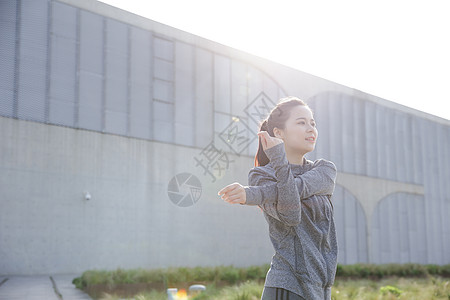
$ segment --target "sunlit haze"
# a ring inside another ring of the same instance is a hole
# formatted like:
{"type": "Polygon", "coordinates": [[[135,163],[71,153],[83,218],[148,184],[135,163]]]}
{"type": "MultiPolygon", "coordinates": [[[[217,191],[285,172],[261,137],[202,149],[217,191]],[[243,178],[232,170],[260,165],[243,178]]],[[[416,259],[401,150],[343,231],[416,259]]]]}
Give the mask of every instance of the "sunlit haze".
{"type": "Polygon", "coordinates": [[[450,40],[449,36],[450,22],[450,4],[446,1],[302,1],[246,1],[166,0],[162,1],[107,0],[101,1],[153,20],[237,49],[262,57],[337,83],[450,120],[450,40]]]}

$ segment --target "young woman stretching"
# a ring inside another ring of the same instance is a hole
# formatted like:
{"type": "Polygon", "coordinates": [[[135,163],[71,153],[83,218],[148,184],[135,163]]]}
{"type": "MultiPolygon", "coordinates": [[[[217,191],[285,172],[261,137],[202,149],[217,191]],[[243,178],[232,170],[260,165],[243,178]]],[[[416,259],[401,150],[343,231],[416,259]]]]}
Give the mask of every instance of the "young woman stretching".
{"type": "Polygon", "coordinates": [[[259,139],[259,148],[255,157],[255,166],[248,173],[248,186],[243,186],[236,182],[226,186],[218,192],[222,199],[233,204],[257,205],[262,209],[269,226],[269,235],[275,251],[266,277],[261,299],[266,300],[304,299],[309,300],[330,300],[336,271],[338,250],[331,198],[334,191],[337,171],[334,163],[325,159],[309,160],[304,157],[305,154],[314,150],[318,134],[312,112],[305,102],[295,97],[287,97],[281,99],[260,126],[259,139]]]}

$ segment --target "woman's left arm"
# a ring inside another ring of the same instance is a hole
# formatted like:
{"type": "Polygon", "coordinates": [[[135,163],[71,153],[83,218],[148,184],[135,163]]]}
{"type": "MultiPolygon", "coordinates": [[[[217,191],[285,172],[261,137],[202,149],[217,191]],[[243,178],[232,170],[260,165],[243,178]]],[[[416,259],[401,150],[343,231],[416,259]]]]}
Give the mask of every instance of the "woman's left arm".
{"type": "MultiPolygon", "coordinates": [[[[324,195],[332,195],[334,191],[337,172],[336,166],[333,162],[319,158],[313,165],[312,169],[300,175],[296,175],[294,179],[301,199],[305,199],[315,195],[323,194],[324,195]]],[[[243,186],[246,193],[246,202],[240,204],[253,205],[262,205],[268,203],[276,203],[278,196],[278,194],[275,181],[267,176],[259,168],[254,168],[250,170],[248,177],[248,182],[255,185],[243,186]]]]}

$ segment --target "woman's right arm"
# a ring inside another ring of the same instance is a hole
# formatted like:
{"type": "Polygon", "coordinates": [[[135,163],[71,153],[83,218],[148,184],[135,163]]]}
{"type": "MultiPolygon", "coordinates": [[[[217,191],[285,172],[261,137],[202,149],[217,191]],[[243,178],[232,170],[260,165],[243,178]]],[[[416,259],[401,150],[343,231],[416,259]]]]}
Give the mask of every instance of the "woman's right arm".
{"type": "MultiPolygon", "coordinates": [[[[301,220],[301,206],[299,193],[285,153],[284,142],[264,150],[267,156],[272,163],[274,169],[277,182],[273,188],[276,189],[277,195],[277,202],[263,203],[259,206],[267,213],[278,220],[290,226],[297,225],[301,220]]],[[[246,189],[246,198],[248,189],[246,189]]]]}

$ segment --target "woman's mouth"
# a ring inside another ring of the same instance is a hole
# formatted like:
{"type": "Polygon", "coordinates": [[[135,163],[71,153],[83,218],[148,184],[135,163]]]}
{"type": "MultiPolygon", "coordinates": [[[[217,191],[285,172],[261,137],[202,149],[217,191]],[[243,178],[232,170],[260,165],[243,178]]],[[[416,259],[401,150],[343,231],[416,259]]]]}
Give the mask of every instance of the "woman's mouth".
{"type": "Polygon", "coordinates": [[[306,138],[307,141],[311,142],[315,142],[315,137],[310,137],[306,138]]]}

